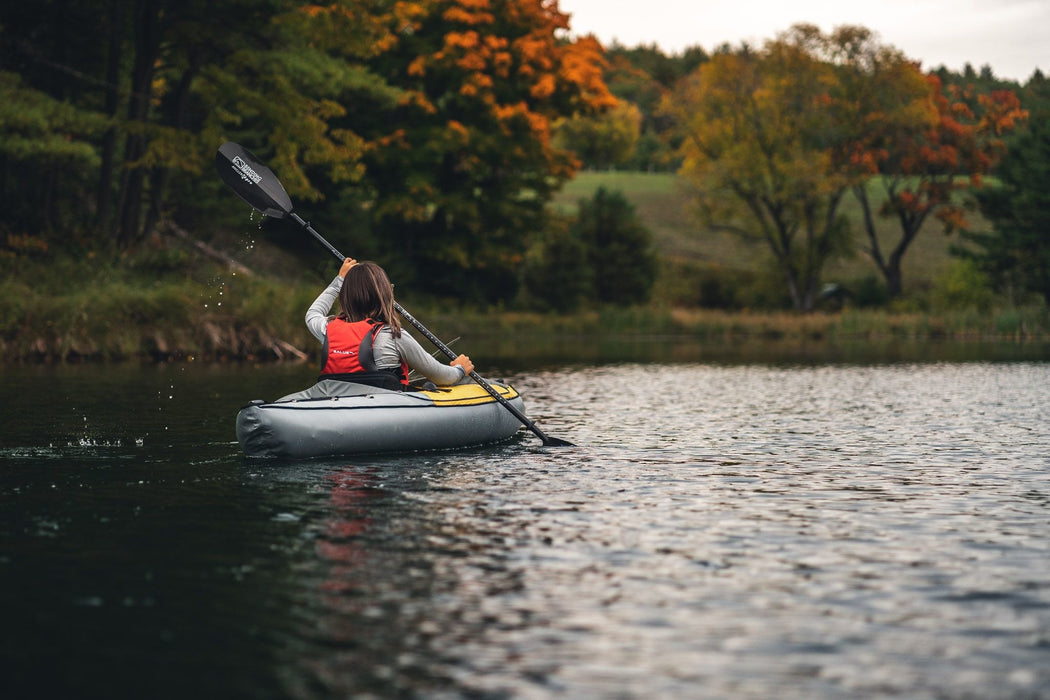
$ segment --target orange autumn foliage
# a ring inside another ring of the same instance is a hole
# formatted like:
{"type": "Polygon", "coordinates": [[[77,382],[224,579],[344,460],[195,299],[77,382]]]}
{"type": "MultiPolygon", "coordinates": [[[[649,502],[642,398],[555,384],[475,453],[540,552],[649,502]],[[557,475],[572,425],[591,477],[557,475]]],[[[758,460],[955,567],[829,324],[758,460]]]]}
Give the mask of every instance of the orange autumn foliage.
{"type": "MultiPolygon", "coordinates": [[[[604,83],[603,72],[606,66],[601,45],[592,36],[565,43],[557,33],[569,29],[568,16],[558,10],[557,3],[546,0],[438,0],[429,4],[430,12],[439,15],[446,30],[439,50],[431,54],[415,56],[408,67],[409,76],[425,79],[428,74],[454,78],[454,88],[461,97],[475,100],[497,120],[521,120],[541,143],[548,147],[552,121],[566,111],[594,112],[615,106],[616,100],[604,83]]],[[[434,97],[416,99],[417,104],[431,104],[434,97]]]]}
{"type": "MultiPolygon", "coordinates": [[[[553,124],[576,114],[593,114],[618,104],[602,78],[606,64],[601,45],[592,38],[574,39],[568,36],[569,17],[560,11],[556,0],[418,0],[404,3],[405,30],[390,26],[397,43],[369,66],[395,90],[360,111],[367,119],[370,147],[364,161],[375,190],[372,225],[380,238],[421,270],[439,264],[448,283],[461,282],[457,293],[468,287],[487,287],[497,297],[507,293],[530,236],[542,228],[546,202],[579,165],[571,152],[554,144],[553,124]],[[399,139],[384,138],[394,129],[402,129],[399,139]]],[[[418,279],[444,284],[429,274],[418,279]]]]}
{"type": "Polygon", "coordinates": [[[798,308],[806,308],[804,290],[797,293],[793,275],[802,280],[805,270],[795,270],[782,239],[796,245],[789,233],[803,228],[802,215],[819,205],[836,208],[843,193],[850,189],[860,202],[870,245],[868,252],[884,274],[891,297],[901,291],[900,260],[928,217],[935,216],[950,230],[964,226],[966,217],[957,192],[979,182],[996,164],[1003,151],[1003,139],[1025,116],[1016,96],[1006,90],[982,95],[969,88],[943,87],[936,76],[923,74],[918,64],[893,47],[883,45],[864,27],[842,27],[827,35],[812,25],[799,25],[758,52],[750,48],[714,56],[678,87],[665,104],[682,129],[683,175],[690,179],[702,199],[699,210],[716,226],[766,240],[782,266],[798,308]],[[883,187],[885,205],[879,213],[901,224],[901,236],[887,256],[881,253],[885,244],[877,234],[869,187],[883,187]],[[794,208],[803,213],[787,221],[794,208]],[[815,204],[800,206],[808,198],[815,204]]]}
{"type": "Polygon", "coordinates": [[[953,193],[970,186],[980,186],[983,176],[992,171],[1005,149],[1002,138],[1028,116],[1016,95],[1006,89],[988,94],[974,94],[973,89],[954,86],[944,88],[936,74],[927,77],[936,118],[929,127],[906,135],[900,135],[895,146],[895,162],[887,158],[883,172],[911,178],[912,184],[902,184],[896,195],[886,206],[886,212],[906,212],[919,218],[937,208],[937,216],[949,231],[965,227],[967,222],[962,206],[953,201],[953,193]]]}

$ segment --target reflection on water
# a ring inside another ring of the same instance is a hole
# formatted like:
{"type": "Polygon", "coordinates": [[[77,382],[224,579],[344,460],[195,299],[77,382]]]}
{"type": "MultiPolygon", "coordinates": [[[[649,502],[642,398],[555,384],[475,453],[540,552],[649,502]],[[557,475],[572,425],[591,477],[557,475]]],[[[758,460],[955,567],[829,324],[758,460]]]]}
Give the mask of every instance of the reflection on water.
{"type": "Polygon", "coordinates": [[[232,437],[233,413],[249,398],[277,396],[311,380],[304,368],[165,368],[9,373],[3,377],[4,430],[0,438],[0,590],[5,601],[4,696],[37,697],[49,690],[77,697],[185,697],[192,694],[270,698],[390,697],[1030,698],[1050,695],[1050,363],[799,365],[629,363],[505,373],[526,396],[529,413],[551,435],[577,442],[578,448],[543,449],[527,431],[512,444],[476,451],[293,463],[243,459],[232,437]]]}
{"type": "Polygon", "coordinates": [[[1043,341],[1021,343],[1001,342],[979,342],[923,341],[894,338],[823,340],[776,339],[747,337],[690,342],[663,336],[589,337],[538,337],[530,335],[525,338],[493,336],[462,341],[473,353],[489,362],[507,362],[514,367],[565,366],[567,357],[575,364],[608,364],[620,362],[671,363],[767,364],[771,365],[876,364],[907,362],[1041,361],[1050,360],[1050,343],[1043,341]]]}

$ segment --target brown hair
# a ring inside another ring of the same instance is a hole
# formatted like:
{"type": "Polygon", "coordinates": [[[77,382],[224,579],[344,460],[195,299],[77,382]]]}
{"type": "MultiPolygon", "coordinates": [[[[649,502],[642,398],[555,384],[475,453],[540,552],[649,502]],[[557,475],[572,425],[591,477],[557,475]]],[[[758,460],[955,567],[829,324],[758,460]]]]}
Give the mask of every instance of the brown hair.
{"type": "Polygon", "coordinates": [[[370,319],[387,324],[396,338],[401,336],[400,322],[394,310],[393,286],[384,270],[374,262],[365,261],[356,264],[347,272],[339,294],[339,299],[342,310],[340,317],[352,322],[370,319]]]}

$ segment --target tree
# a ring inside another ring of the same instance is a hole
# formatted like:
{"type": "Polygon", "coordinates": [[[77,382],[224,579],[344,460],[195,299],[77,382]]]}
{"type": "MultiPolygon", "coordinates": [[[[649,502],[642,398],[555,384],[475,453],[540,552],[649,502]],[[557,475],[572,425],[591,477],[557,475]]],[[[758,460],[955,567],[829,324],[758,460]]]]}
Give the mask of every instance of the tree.
{"type": "Polygon", "coordinates": [[[638,220],[634,208],[620,192],[599,187],[590,200],[580,200],[577,218],[570,229],[583,244],[588,268],[593,278],[594,297],[600,302],[627,305],[644,303],[649,299],[657,270],[657,258],[653,251],[651,234],[638,220]]]}
{"type": "Polygon", "coordinates": [[[399,20],[383,0],[339,0],[321,5],[295,0],[226,0],[220,3],[198,1],[177,3],[178,11],[164,13],[166,53],[155,82],[156,103],[149,143],[140,161],[130,167],[149,171],[154,202],[145,228],[160,216],[167,174],[175,172],[197,175],[210,164],[217,144],[232,137],[264,156],[293,197],[318,202],[337,185],[361,179],[365,140],[348,125],[340,122],[348,113],[347,104],[359,95],[394,101],[394,92],[364,66],[364,62],[389,44],[389,28],[399,20]],[[221,17],[238,30],[229,33],[221,17]],[[186,142],[198,144],[187,153],[186,142]]]}
{"type": "Polygon", "coordinates": [[[8,3],[0,6],[0,150],[0,198],[5,204],[0,227],[10,234],[35,236],[46,247],[46,240],[66,233],[66,243],[82,242],[88,213],[95,207],[90,195],[100,162],[99,139],[109,125],[103,112],[85,98],[98,89],[99,68],[102,64],[100,34],[96,9],[79,3],[68,8],[53,0],[42,0],[34,4],[8,3]]]}
{"type": "Polygon", "coordinates": [[[810,312],[816,304],[821,272],[826,261],[843,250],[848,238],[848,225],[838,211],[843,195],[853,181],[835,162],[839,123],[833,96],[838,80],[831,66],[814,55],[809,43],[812,28],[800,27],[770,43],[760,52],[744,49],[716,54],[669,96],[664,108],[676,117],[684,138],[681,153],[684,159],[680,174],[694,187],[701,220],[714,230],[727,231],[767,246],[781,273],[795,311],[810,312]]]}
{"type": "Polygon", "coordinates": [[[95,140],[106,129],[106,121],[101,114],[78,109],[66,102],[57,100],[43,92],[25,87],[18,75],[0,71],[0,194],[4,202],[4,226],[0,226],[0,233],[19,236],[32,235],[46,248],[46,239],[37,234],[54,234],[57,230],[78,229],[79,212],[92,204],[84,192],[91,192],[88,175],[100,162],[95,140]],[[37,197],[28,198],[29,187],[36,191],[37,197]]]}
{"type": "Polygon", "coordinates": [[[632,157],[639,139],[642,115],[635,105],[622,101],[618,106],[607,112],[592,116],[575,115],[559,124],[556,130],[555,145],[565,150],[572,151],[586,168],[608,169],[622,164],[632,157]]]}
{"type": "Polygon", "coordinates": [[[1050,303],[1050,190],[1045,186],[1050,180],[1050,119],[1045,116],[1029,123],[1029,128],[1012,143],[997,173],[999,183],[977,192],[977,199],[982,213],[992,224],[994,231],[990,233],[966,232],[965,237],[978,246],[978,251],[961,254],[976,261],[998,286],[1015,298],[1031,293],[1042,295],[1045,303],[1050,303]]]}
{"type": "Polygon", "coordinates": [[[853,192],[862,208],[864,230],[868,244],[866,251],[885,279],[889,296],[896,296],[901,290],[901,261],[919,228],[908,228],[887,256],[877,232],[870,192],[873,185],[884,187],[888,204],[879,213],[889,216],[894,202],[900,201],[899,192],[913,183],[909,176],[899,172],[902,144],[912,141],[915,135],[928,132],[936,126],[937,114],[929,82],[917,64],[893,47],[880,44],[872,32],[864,27],[844,26],[827,35],[810,29],[808,39],[815,54],[834,67],[837,78],[835,101],[837,108],[835,130],[837,143],[833,154],[835,166],[850,177],[853,192]]]}
{"type": "Polygon", "coordinates": [[[570,229],[567,221],[556,218],[549,222],[544,234],[526,253],[522,274],[525,291],[530,302],[541,309],[562,313],[576,310],[584,300],[593,296],[593,272],[588,265],[588,250],[576,231],[570,229]]]}
{"type": "Polygon", "coordinates": [[[543,308],[561,312],[575,310],[584,299],[606,304],[633,305],[644,303],[649,299],[657,272],[658,260],[652,246],[652,235],[638,220],[634,208],[621,193],[600,187],[590,199],[579,199],[577,215],[567,223],[557,218],[527,255],[523,275],[528,298],[543,308]]]}
{"type": "Polygon", "coordinates": [[[627,48],[614,43],[608,50],[609,66],[605,72],[605,78],[612,93],[622,101],[636,105],[642,116],[640,132],[634,155],[626,167],[641,170],[675,170],[680,164],[674,154],[678,144],[671,119],[659,110],[662,99],[678,82],[709,58],[700,47],[689,47],[679,54],[667,55],[654,45],[627,48]]]}
{"type": "MultiPolygon", "coordinates": [[[[51,115],[62,120],[41,128],[91,152],[57,166],[54,158],[39,148],[17,160],[18,173],[39,172],[59,190],[63,178],[77,178],[77,191],[95,191],[94,203],[79,197],[69,207],[95,226],[97,244],[134,247],[161,218],[192,215],[204,198],[194,195],[214,189],[214,177],[201,178],[223,138],[233,136],[270,158],[292,195],[321,198],[304,171],[313,167],[335,182],[359,177],[363,140],[349,129],[332,129],[333,120],[347,113],[341,101],[353,92],[383,87],[362,68],[360,59],[382,48],[393,20],[384,0],[340,0],[321,6],[295,0],[93,0],[71,3],[43,0],[39,4],[5,4],[0,22],[6,41],[0,43],[0,60],[17,70],[18,82],[5,81],[4,94],[23,108],[46,97],[62,107],[51,115]],[[180,198],[170,197],[177,185],[180,198]]],[[[46,188],[11,179],[12,159],[0,164],[8,178],[1,183],[7,196],[28,202],[27,208],[50,212],[58,203],[43,198],[46,188]]],[[[12,121],[0,130],[25,130],[12,121]]]]}
{"type": "Polygon", "coordinates": [[[1020,96],[1023,104],[1033,118],[1042,119],[1050,115],[1050,81],[1041,70],[1036,69],[1024,87],[1020,96]]]}
{"type": "Polygon", "coordinates": [[[882,184],[885,202],[877,213],[883,217],[897,219],[901,235],[886,253],[877,234],[867,183],[858,183],[853,189],[862,207],[870,255],[884,277],[890,298],[900,295],[903,290],[902,259],[930,216],[939,220],[947,233],[966,227],[964,192],[981,186],[983,177],[991,172],[1004,148],[1003,136],[1026,116],[1016,96],[1010,91],[996,91],[990,94],[977,94],[951,86],[943,91],[938,76],[927,76],[927,99],[923,99],[917,85],[918,70],[896,59],[889,67],[875,63],[876,70],[868,75],[866,85],[889,88],[876,91],[902,110],[903,120],[879,118],[854,140],[853,162],[872,175],[870,182],[882,184]]]}
{"type": "Polygon", "coordinates": [[[1005,89],[986,94],[950,87],[942,92],[936,76],[926,76],[897,49],[879,44],[867,28],[845,26],[827,35],[811,25],[797,25],[759,52],[719,53],[700,70],[676,107],[687,127],[684,174],[700,187],[707,213],[727,215],[710,204],[719,197],[743,203],[757,230],[742,226],[741,214],[715,225],[765,239],[786,279],[795,309],[812,309],[815,287],[823,262],[844,247],[848,231],[837,211],[843,191],[850,188],[861,204],[869,253],[885,279],[890,297],[902,291],[901,261],[926,220],[933,215],[951,232],[965,223],[959,191],[979,185],[982,175],[989,173],[1004,146],[1003,138],[1025,114],[1015,96],[1005,89]],[[888,252],[876,231],[875,214],[897,219],[902,234],[888,252]],[[883,186],[886,204],[876,213],[868,192],[873,182],[883,186]]]}
{"type": "Polygon", "coordinates": [[[353,115],[372,145],[365,155],[375,231],[387,250],[398,255],[391,274],[430,293],[490,301],[511,298],[516,292],[517,273],[530,236],[543,229],[545,203],[577,167],[572,154],[552,144],[554,120],[577,113],[589,114],[617,104],[602,79],[602,47],[591,37],[566,43],[558,35],[568,28],[568,18],[550,0],[436,0],[426,3],[402,3],[413,10],[395,45],[368,64],[404,94],[393,107],[368,101],[358,104],[353,115]]]}

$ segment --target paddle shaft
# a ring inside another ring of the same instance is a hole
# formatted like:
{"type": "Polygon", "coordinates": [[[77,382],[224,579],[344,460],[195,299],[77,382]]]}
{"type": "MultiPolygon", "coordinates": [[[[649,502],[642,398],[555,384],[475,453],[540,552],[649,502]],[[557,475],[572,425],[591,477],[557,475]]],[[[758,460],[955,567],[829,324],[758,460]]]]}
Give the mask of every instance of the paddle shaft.
{"type": "Polygon", "coordinates": [[[342,261],[346,258],[318,232],[314,229],[310,223],[306,221],[293,211],[288,214],[294,221],[300,225],[337,258],[342,261]]]}
{"type": "MultiPolygon", "coordinates": [[[[531,420],[505,398],[486,380],[475,371],[471,371],[469,376],[540,439],[545,446],[573,446],[569,442],[548,436],[531,420]]],[[[395,310],[429,341],[451,360],[459,356],[446,345],[426,327],[395,301],[394,306],[395,310]]],[[[347,258],[333,246],[308,222],[294,212],[289,212],[289,216],[297,223],[303,227],[335,257],[342,262],[347,258]]]]}

